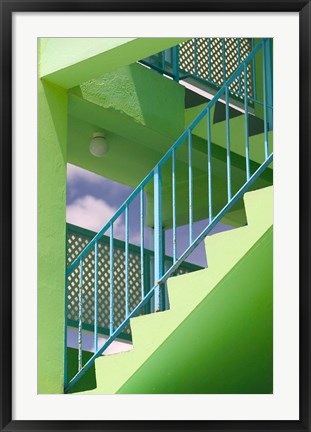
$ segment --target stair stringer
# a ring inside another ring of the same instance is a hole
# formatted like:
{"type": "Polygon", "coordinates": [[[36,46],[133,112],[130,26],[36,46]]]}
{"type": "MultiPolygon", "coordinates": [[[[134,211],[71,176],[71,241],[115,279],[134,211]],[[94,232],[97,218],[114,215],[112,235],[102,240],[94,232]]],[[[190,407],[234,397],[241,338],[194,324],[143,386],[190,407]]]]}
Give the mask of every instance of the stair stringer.
{"type": "Polygon", "coordinates": [[[247,226],[209,236],[205,240],[205,246],[208,256],[208,268],[168,279],[168,290],[170,302],[170,310],[163,312],[141,316],[131,319],[130,323],[132,331],[134,350],[114,355],[100,357],[95,361],[97,389],[80,393],[85,394],[115,394],[145,362],[164,342],[222,280],[229,272],[235,268],[245,255],[273,225],[273,187],[250,192],[245,194],[244,199],[246,213],[248,222],[247,226]]]}

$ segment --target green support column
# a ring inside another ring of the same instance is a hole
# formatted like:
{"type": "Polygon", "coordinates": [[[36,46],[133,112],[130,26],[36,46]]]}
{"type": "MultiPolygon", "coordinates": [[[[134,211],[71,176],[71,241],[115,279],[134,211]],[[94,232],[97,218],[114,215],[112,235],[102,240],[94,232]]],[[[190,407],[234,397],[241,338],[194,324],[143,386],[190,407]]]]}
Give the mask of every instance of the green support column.
{"type": "Polygon", "coordinates": [[[67,91],[59,87],[38,79],[38,86],[38,393],[63,393],[64,367],[64,350],[65,312],[64,294],[65,286],[66,232],[66,159],[67,121],[67,91]]]}

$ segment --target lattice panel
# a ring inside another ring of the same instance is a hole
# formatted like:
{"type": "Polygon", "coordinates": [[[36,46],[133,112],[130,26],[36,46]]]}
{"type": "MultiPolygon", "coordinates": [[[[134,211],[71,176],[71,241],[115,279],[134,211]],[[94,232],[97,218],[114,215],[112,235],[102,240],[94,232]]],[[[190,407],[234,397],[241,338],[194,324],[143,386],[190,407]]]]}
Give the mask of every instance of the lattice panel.
{"type": "Polygon", "coordinates": [[[208,49],[209,45],[208,40],[207,38],[198,38],[196,47],[197,49],[197,73],[199,77],[204,79],[206,80],[210,80],[211,68],[209,64],[208,57],[208,49]]]}
{"type": "Polygon", "coordinates": [[[184,42],[179,45],[179,68],[188,73],[193,74],[195,73],[194,50],[194,39],[190,39],[192,40],[186,41],[184,42]]]}
{"type": "MultiPolygon", "coordinates": [[[[110,281],[109,244],[99,243],[98,248],[98,326],[109,329],[110,303],[110,281]]],[[[123,248],[114,247],[114,328],[116,328],[125,320],[125,253],[123,248]]],[[[83,285],[82,294],[83,324],[94,325],[94,251],[92,250],[83,260],[83,285]]],[[[141,300],[140,269],[140,255],[129,251],[129,306],[131,312],[141,300]]],[[[78,303],[79,281],[79,268],[76,268],[68,278],[68,319],[78,322],[78,303]]],[[[68,266],[88,243],[90,239],[85,237],[81,234],[74,233],[69,231],[67,236],[68,254],[68,266]]],[[[129,327],[124,332],[129,333],[129,327]]]]}
{"type": "MultiPolygon", "coordinates": [[[[211,51],[210,55],[211,61],[211,82],[221,86],[224,82],[223,64],[222,55],[222,42],[221,38],[212,38],[211,41],[211,51]]],[[[207,52],[206,58],[208,59],[208,54],[207,52]]]]}
{"type": "MultiPolygon", "coordinates": [[[[238,43],[236,38],[225,38],[226,56],[226,75],[228,79],[237,68],[239,64],[238,59],[238,43]]],[[[244,73],[243,71],[239,78],[234,81],[229,88],[231,92],[237,96],[243,97],[244,93],[244,73]]],[[[240,38],[240,63],[244,61],[251,51],[251,43],[249,39],[244,38],[240,38]]],[[[247,78],[248,96],[251,97],[253,96],[252,67],[252,62],[247,67],[247,78]]]]}
{"type": "MultiPolygon", "coordinates": [[[[223,42],[222,38],[196,38],[196,44],[194,39],[184,42],[179,45],[179,65],[183,73],[190,74],[208,81],[217,86],[222,86],[225,81],[234,73],[237,68],[239,63],[238,46],[238,38],[224,38],[226,60],[224,69],[223,60],[223,42]]],[[[240,77],[235,80],[230,87],[231,93],[238,97],[243,97],[244,93],[244,72],[240,77]]],[[[246,38],[240,38],[240,63],[244,60],[251,51],[251,41],[246,38]]],[[[247,68],[248,92],[249,97],[253,97],[252,64],[249,64],[247,68]]]]}

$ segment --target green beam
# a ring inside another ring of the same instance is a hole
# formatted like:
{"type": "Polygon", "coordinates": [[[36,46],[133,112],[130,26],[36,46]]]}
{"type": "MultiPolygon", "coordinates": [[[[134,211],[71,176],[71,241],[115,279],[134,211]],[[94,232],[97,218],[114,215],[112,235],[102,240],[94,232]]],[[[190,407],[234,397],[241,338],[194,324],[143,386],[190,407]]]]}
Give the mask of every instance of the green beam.
{"type": "Polygon", "coordinates": [[[122,66],[127,65],[171,47],[187,39],[185,38],[40,38],[41,54],[39,65],[39,75],[47,80],[67,89],[74,87],[91,79],[99,77],[105,73],[116,69],[122,66]]]}

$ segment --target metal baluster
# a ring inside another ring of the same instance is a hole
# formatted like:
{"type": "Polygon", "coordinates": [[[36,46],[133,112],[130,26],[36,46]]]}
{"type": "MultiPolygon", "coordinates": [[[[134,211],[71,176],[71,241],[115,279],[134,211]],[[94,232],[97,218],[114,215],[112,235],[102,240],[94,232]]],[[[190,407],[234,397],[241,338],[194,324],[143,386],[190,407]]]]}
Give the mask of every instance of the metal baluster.
{"type": "MultiPolygon", "coordinates": [[[[239,67],[241,61],[240,48],[240,38],[237,38],[237,55],[238,57],[237,61],[239,67]]],[[[238,86],[238,94],[240,97],[241,93],[241,74],[239,75],[238,86]]]]}
{"type": "Polygon", "coordinates": [[[171,70],[173,75],[174,72],[173,69],[174,68],[173,64],[174,56],[174,47],[171,47],[169,50],[169,59],[168,64],[169,62],[169,67],[171,70]]]}
{"type": "Polygon", "coordinates": [[[225,38],[222,38],[222,55],[223,71],[223,83],[227,82],[226,81],[226,60],[225,43],[225,38]]]}
{"type": "Polygon", "coordinates": [[[269,158],[268,157],[268,135],[267,114],[267,106],[266,85],[267,87],[266,78],[266,43],[264,43],[263,48],[263,94],[264,114],[264,141],[265,155],[265,159],[269,158]]]}
{"type": "Polygon", "coordinates": [[[175,149],[173,149],[172,154],[172,204],[173,224],[173,263],[175,263],[177,259],[177,246],[176,239],[177,241],[176,232],[176,156],[175,149]]]}
{"type": "MultiPolygon", "coordinates": [[[[149,292],[152,287],[151,284],[151,252],[146,249],[145,253],[144,266],[144,279],[145,295],[149,292]]],[[[149,300],[145,306],[144,309],[144,313],[147,314],[151,312],[151,300],[149,300]]]]}
{"type": "MultiPolygon", "coordinates": [[[[141,236],[140,243],[141,273],[141,299],[143,299],[145,295],[145,290],[144,277],[145,279],[144,272],[144,192],[143,188],[141,188],[140,193],[140,234],[141,236]]],[[[147,286],[146,289],[147,291],[147,286]]]]}
{"type": "Polygon", "coordinates": [[[210,112],[210,108],[208,108],[207,113],[207,138],[208,168],[208,195],[209,215],[209,221],[210,223],[213,219],[212,198],[212,165],[211,144],[211,129],[210,112]]]}
{"type": "MultiPolygon", "coordinates": [[[[257,98],[257,91],[256,74],[256,63],[255,57],[257,56],[254,56],[252,60],[252,64],[253,78],[253,96],[256,101],[257,98]]],[[[255,46],[254,43],[254,38],[251,39],[252,50],[253,50],[255,46]]]]}
{"type": "Polygon", "coordinates": [[[78,309],[78,370],[79,372],[82,368],[82,316],[83,312],[82,305],[82,297],[83,277],[83,261],[84,260],[80,259],[79,283],[79,287],[78,300],[79,304],[78,309]]]}
{"type": "Polygon", "coordinates": [[[249,124],[248,105],[248,101],[247,70],[247,66],[248,65],[244,64],[244,96],[245,116],[245,144],[246,164],[246,172],[247,180],[249,180],[250,176],[250,168],[249,147],[249,124]]]}
{"type": "MultiPolygon", "coordinates": [[[[65,322],[64,343],[64,388],[67,386],[68,382],[68,354],[67,341],[68,321],[68,276],[66,273],[65,286],[65,322]]],[[[66,262],[68,262],[67,260],[66,258],[66,262]]]]}
{"type": "Polygon", "coordinates": [[[226,137],[227,157],[227,183],[228,203],[231,199],[232,194],[231,191],[231,162],[230,157],[231,159],[230,150],[230,132],[229,101],[229,90],[227,86],[225,87],[226,105],[226,137]]]}
{"type": "Polygon", "coordinates": [[[114,255],[113,246],[113,223],[110,223],[110,249],[109,251],[110,255],[109,260],[110,258],[110,336],[113,334],[114,330],[114,276],[113,272],[114,268],[114,255]]]}
{"type": "Polygon", "coordinates": [[[197,38],[194,38],[194,68],[195,76],[199,75],[198,74],[198,70],[197,57],[197,38]]]}
{"type": "Polygon", "coordinates": [[[126,317],[128,316],[129,312],[129,210],[128,205],[126,205],[125,212],[125,313],[126,317]]]}
{"type": "Polygon", "coordinates": [[[94,349],[96,353],[98,350],[98,243],[96,240],[94,247],[94,349]]]}
{"type": "Polygon", "coordinates": [[[208,38],[208,74],[209,80],[211,83],[212,79],[212,72],[211,55],[211,38],[208,38]]]}
{"type": "Polygon", "coordinates": [[[192,165],[192,134],[190,128],[188,131],[188,165],[189,187],[189,244],[191,244],[193,240],[193,186],[192,165]]]}
{"type": "Polygon", "coordinates": [[[179,47],[178,45],[174,47],[173,48],[173,77],[176,82],[179,82],[179,47]]]}
{"type": "Polygon", "coordinates": [[[154,307],[155,311],[160,310],[161,300],[161,291],[160,286],[158,283],[162,276],[163,266],[163,247],[162,240],[163,242],[162,233],[162,170],[160,165],[157,165],[154,170],[154,275],[155,279],[154,284],[159,286],[155,287],[154,296],[154,307]]]}

